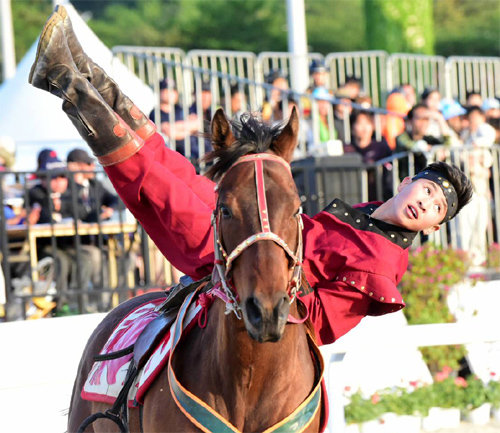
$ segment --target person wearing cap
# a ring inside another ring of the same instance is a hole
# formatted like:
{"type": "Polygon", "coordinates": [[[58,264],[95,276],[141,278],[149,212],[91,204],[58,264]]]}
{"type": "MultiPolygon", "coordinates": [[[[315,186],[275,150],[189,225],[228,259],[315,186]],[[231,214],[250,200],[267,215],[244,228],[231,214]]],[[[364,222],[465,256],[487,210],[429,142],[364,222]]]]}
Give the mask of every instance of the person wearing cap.
{"type": "MultiPolygon", "coordinates": [[[[76,217],[80,219],[86,214],[81,202],[77,200],[77,208],[73,208],[71,193],[68,187],[67,166],[52,149],[43,149],[38,156],[38,169],[37,173],[40,183],[28,190],[28,200],[30,212],[30,224],[60,223],[63,219],[76,217]]],[[[43,258],[49,256],[56,258],[56,288],[58,289],[61,302],[69,302],[65,295],[70,286],[74,287],[78,286],[76,269],[79,265],[82,287],[87,287],[90,280],[91,267],[89,258],[85,252],[78,254],[74,244],[74,236],[56,237],[56,245],[55,252],[50,238],[37,238],[38,258],[43,258]]]]}
{"type": "Polygon", "coordinates": [[[68,153],[67,158],[68,169],[74,172],[73,177],[78,188],[78,192],[79,196],[82,201],[87,213],[82,219],[84,222],[94,222],[107,220],[112,217],[118,204],[118,197],[107,189],[100,181],[96,179],[96,171],[95,159],[90,156],[84,149],[76,148],[68,153]]]}
{"type": "Polygon", "coordinates": [[[441,104],[441,112],[447,124],[443,131],[444,145],[450,147],[456,148],[463,145],[460,135],[463,129],[463,118],[466,113],[465,108],[460,105],[457,101],[451,100],[443,100],[441,104]]]}
{"type": "MultiPolygon", "coordinates": [[[[96,171],[95,159],[88,154],[86,150],[79,148],[75,148],[68,153],[67,158],[68,171],[71,171],[75,183],[78,196],[78,201],[81,202],[85,210],[85,214],[81,220],[85,222],[95,222],[107,220],[111,218],[118,204],[118,197],[107,189],[100,181],[96,179],[96,171]]],[[[81,236],[80,241],[82,250],[87,254],[92,265],[91,280],[94,289],[108,286],[108,276],[106,262],[106,257],[98,247],[95,238],[91,236],[81,236]]],[[[87,311],[95,311],[106,310],[109,306],[110,298],[110,294],[104,293],[99,296],[94,295],[89,297],[87,307],[87,311]]]]}
{"type": "MultiPolygon", "coordinates": [[[[469,201],[471,192],[470,182],[458,168],[442,163],[431,165],[412,179],[406,177],[398,188],[398,194],[383,203],[364,203],[353,207],[337,199],[313,218],[302,214],[304,247],[303,270],[312,289],[301,295],[301,300],[306,303],[319,345],[331,343],[354,327],[365,315],[379,315],[396,311],[405,306],[397,287],[407,267],[408,249],[418,232],[431,233],[450,220],[469,201]]],[[[93,119],[89,124],[97,133],[90,135],[79,125],[78,129],[105,169],[120,196],[168,260],[177,268],[194,279],[204,278],[212,272],[214,264],[214,248],[211,218],[216,205],[215,183],[197,173],[188,160],[165,147],[162,137],[152,129],[144,129],[138,112],[133,119],[127,118],[126,135],[113,137],[112,130],[127,113],[111,99],[106,99],[94,85],[109,78],[103,70],[98,70],[98,79],[87,80],[71,59],[81,53],[80,49],[71,52],[65,41],[71,29],[67,22],[63,28],[63,19],[55,10],[42,33],[31,79],[32,84],[61,98],[71,98],[72,109],[80,113],[77,119],[93,119]],[[113,111],[116,118],[111,125],[99,116],[91,117],[90,113],[104,113],[112,118],[113,111]],[[81,99],[71,91],[75,85],[85,86],[85,97],[81,99]],[[61,63],[67,66],[65,74],[53,74],[61,63]],[[90,99],[96,102],[90,106],[85,103],[90,99]]],[[[213,128],[213,139],[221,143],[231,139],[225,124],[213,128]]],[[[251,134],[254,118],[250,116],[241,124],[245,134],[251,134]]],[[[298,116],[295,109],[291,115],[291,130],[298,130],[298,116]]],[[[216,122],[222,122],[222,112],[218,112],[216,122]]],[[[270,127],[264,122],[262,128],[270,127]]]]}
{"type": "Polygon", "coordinates": [[[315,88],[321,87],[328,88],[328,69],[322,60],[314,59],[311,63],[309,70],[310,75],[311,83],[310,87],[308,89],[308,93],[312,93],[315,88]]]}
{"type": "Polygon", "coordinates": [[[203,131],[203,135],[209,133],[210,122],[212,117],[212,93],[210,81],[206,80],[202,80],[201,84],[201,88],[199,92],[194,92],[193,96],[194,100],[189,109],[189,113],[192,118],[197,120],[201,126],[197,126],[197,131],[190,136],[190,142],[191,146],[190,150],[192,160],[198,161],[200,157],[213,149],[209,141],[201,137],[200,131],[203,131]],[[201,109],[201,116],[198,115],[198,109],[201,109]],[[203,146],[203,152],[200,152],[200,146],[203,146]]]}
{"type": "Polygon", "coordinates": [[[178,102],[179,96],[176,84],[174,80],[165,78],[160,81],[159,86],[159,105],[160,121],[158,122],[156,118],[157,109],[153,109],[149,116],[150,120],[160,125],[160,130],[168,140],[175,140],[175,146],[177,151],[184,155],[185,153],[185,143],[187,139],[199,129],[197,115],[191,114],[185,120],[182,107],[178,102]]]}

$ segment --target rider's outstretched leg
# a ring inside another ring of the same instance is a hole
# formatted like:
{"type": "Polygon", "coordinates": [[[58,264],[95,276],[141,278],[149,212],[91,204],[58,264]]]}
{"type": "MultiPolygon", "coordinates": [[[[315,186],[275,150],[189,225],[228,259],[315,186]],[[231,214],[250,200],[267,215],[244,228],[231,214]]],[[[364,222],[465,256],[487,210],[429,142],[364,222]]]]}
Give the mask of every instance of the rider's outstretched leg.
{"type": "Polygon", "coordinates": [[[135,153],[143,146],[144,142],[112,108],[75,65],[64,32],[64,24],[63,19],[58,13],[54,12],[47,21],[40,37],[35,61],[30,72],[29,81],[34,86],[47,91],[63,99],[63,109],[79,132],[89,145],[103,166],[112,165],[125,160],[135,153]]]}
{"type": "Polygon", "coordinates": [[[105,71],[88,56],[82,48],[74,32],[70,18],[65,7],[61,5],[57,5],[55,9],[55,13],[59,14],[63,20],[64,32],[68,46],[75,64],[77,68],[97,90],[108,104],[141,138],[146,139],[156,132],[156,126],[138,108],[129,97],[123,94],[114,80],[107,75],[105,71]]]}

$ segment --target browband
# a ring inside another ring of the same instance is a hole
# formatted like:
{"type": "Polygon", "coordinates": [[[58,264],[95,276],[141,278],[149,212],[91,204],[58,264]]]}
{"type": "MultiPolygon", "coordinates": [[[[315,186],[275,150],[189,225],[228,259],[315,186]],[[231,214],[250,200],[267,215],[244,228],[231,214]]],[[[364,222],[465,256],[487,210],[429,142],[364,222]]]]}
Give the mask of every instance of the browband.
{"type": "Polygon", "coordinates": [[[423,170],[413,177],[412,180],[413,181],[420,179],[427,179],[435,183],[440,186],[444,194],[445,198],[447,202],[447,212],[444,218],[441,223],[447,222],[453,218],[456,215],[458,207],[458,197],[455,189],[451,183],[443,175],[443,174],[436,171],[430,170],[423,170]]]}

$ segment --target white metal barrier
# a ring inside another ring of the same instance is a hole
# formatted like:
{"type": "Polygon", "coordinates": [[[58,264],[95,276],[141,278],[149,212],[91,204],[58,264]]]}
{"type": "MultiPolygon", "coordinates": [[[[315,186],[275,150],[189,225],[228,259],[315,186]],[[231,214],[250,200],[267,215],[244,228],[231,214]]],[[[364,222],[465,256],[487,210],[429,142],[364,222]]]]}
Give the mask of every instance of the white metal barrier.
{"type": "Polygon", "coordinates": [[[361,79],[365,93],[371,97],[374,106],[379,106],[383,105],[387,91],[386,79],[387,75],[386,71],[387,53],[384,51],[362,51],[358,52],[353,52],[331,53],[326,56],[325,62],[330,71],[330,78],[333,91],[345,83],[347,77],[355,77],[361,79]]]}
{"type": "Polygon", "coordinates": [[[438,89],[443,96],[446,92],[445,77],[445,58],[441,56],[433,56],[399,53],[390,55],[387,59],[387,90],[389,91],[403,84],[408,83],[414,87],[418,96],[427,87],[432,87],[438,89]]]}
{"type": "Polygon", "coordinates": [[[477,57],[451,56],[446,61],[446,83],[448,87],[446,94],[449,99],[456,99],[461,103],[465,103],[467,91],[476,91],[480,93],[483,98],[491,98],[500,96],[500,57],[477,57]]]}

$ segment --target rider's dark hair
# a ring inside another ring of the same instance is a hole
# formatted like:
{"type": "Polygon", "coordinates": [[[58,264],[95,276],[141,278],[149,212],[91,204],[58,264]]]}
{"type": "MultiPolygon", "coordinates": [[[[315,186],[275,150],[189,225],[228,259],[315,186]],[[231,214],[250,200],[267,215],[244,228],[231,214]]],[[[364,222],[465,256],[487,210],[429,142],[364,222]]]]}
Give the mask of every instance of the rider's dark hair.
{"type": "Polygon", "coordinates": [[[458,202],[456,216],[461,209],[472,199],[473,189],[472,183],[461,169],[454,165],[451,165],[444,162],[433,162],[423,169],[426,170],[431,170],[442,174],[453,186],[457,194],[458,202]]]}

